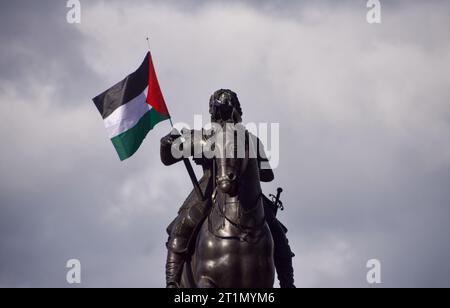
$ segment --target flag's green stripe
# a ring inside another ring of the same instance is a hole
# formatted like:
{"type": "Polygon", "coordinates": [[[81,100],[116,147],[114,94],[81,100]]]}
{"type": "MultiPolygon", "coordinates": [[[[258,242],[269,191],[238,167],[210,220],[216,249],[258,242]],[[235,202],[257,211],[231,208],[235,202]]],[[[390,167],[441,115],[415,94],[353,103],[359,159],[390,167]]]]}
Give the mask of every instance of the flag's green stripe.
{"type": "Polygon", "coordinates": [[[111,139],[112,142],[119,156],[120,160],[124,160],[128,158],[134,154],[139,148],[145,138],[147,134],[154,126],[160,122],[169,118],[168,116],[160,114],[155,110],[151,109],[142,116],[142,117],[134,127],[111,139]]]}

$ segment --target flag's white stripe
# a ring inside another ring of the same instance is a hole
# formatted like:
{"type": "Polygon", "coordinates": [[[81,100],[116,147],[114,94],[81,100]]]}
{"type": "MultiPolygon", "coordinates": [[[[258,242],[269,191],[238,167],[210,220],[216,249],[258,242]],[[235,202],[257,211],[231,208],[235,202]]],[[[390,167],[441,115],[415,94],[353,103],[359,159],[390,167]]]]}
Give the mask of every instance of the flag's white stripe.
{"type": "Polygon", "coordinates": [[[111,114],[104,120],[105,127],[110,138],[113,138],[135,126],[144,114],[150,110],[150,106],[146,102],[146,97],[143,92],[142,94],[125,104],[119,107],[111,114]]]}

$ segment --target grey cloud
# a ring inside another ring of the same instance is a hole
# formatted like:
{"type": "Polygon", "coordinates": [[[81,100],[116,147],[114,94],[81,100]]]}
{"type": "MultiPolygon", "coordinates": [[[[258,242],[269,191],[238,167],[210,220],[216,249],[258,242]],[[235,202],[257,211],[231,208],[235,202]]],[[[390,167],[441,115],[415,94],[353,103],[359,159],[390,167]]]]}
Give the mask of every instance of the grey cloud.
{"type": "Polygon", "coordinates": [[[3,87],[13,87],[18,91],[28,95],[30,103],[33,99],[33,87],[41,87],[50,86],[55,93],[54,102],[55,107],[61,106],[69,107],[74,104],[81,104],[86,97],[81,100],[76,100],[71,98],[79,97],[80,93],[95,94],[95,89],[92,85],[98,82],[98,78],[86,64],[82,51],[83,39],[76,26],[66,23],[66,16],[67,12],[66,1],[28,1],[20,0],[13,3],[3,2],[0,14],[2,25],[0,32],[2,43],[0,58],[0,78],[3,87]]]}

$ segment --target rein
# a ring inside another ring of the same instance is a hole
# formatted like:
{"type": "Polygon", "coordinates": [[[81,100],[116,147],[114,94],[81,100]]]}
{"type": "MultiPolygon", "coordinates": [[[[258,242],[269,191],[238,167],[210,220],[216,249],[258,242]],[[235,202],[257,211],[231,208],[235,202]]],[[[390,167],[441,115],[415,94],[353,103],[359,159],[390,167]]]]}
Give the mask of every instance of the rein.
{"type": "MultiPolygon", "coordinates": [[[[220,227],[215,230],[212,229],[211,219],[208,218],[208,231],[216,237],[223,239],[234,239],[245,242],[249,242],[249,238],[252,234],[257,232],[263,227],[266,222],[266,218],[264,214],[264,216],[259,224],[253,227],[244,225],[240,223],[240,219],[242,215],[239,211],[239,222],[235,222],[229,218],[221,207],[220,204],[216,204],[216,195],[217,191],[215,189],[214,193],[213,202],[215,205],[213,209],[217,211],[219,215],[223,219],[222,228],[224,225],[225,221],[227,221],[233,226],[237,228],[243,235],[237,236],[221,236],[216,233],[220,227]]],[[[248,210],[240,208],[245,216],[246,215],[256,210],[258,205],[258,201],[262,198],[263,194],[264,193],[260,192],[253,203],[253,206],[248,210]]],[[[227,202],[223,201],[224,208],[227,204],[235,204],[240,202],[227,202]]]]}

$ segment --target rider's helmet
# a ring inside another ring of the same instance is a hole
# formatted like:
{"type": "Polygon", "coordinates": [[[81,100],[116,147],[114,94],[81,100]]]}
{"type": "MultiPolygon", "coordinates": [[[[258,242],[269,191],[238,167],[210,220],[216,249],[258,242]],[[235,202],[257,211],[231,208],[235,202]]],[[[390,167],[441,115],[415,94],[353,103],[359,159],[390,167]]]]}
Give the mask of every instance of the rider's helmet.
{"type": "Polygon", "coordinates": [[[228,89],[220,89],[213,93],[210,99],[209,104],[209,113],[211,114],[211,118],[213,122],[225,122],[240,123],[242,120],[242,111],[239,100],[235,92],[228,89]]]}

